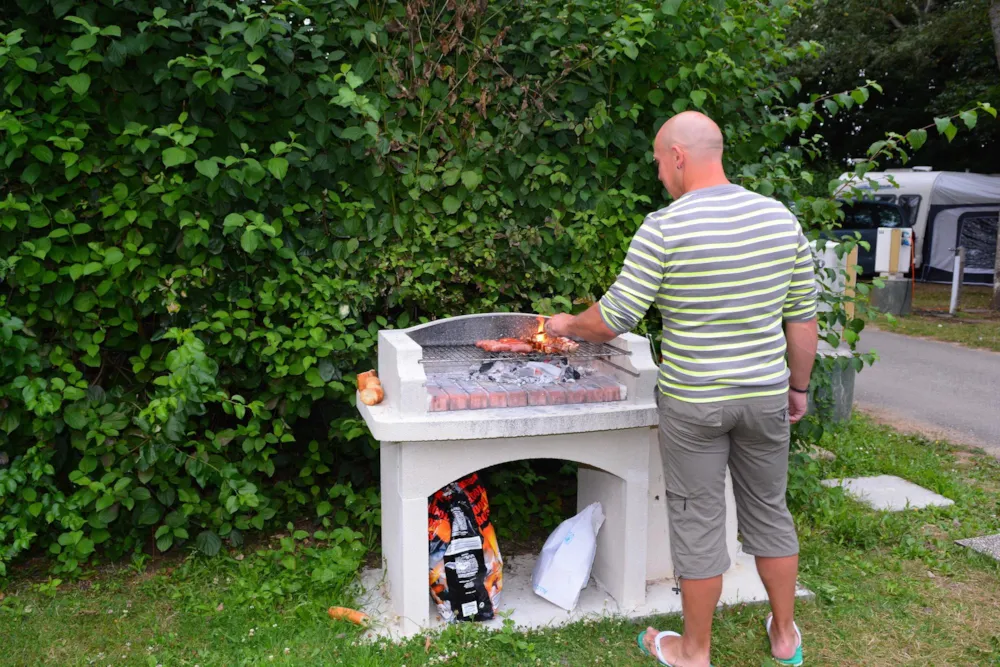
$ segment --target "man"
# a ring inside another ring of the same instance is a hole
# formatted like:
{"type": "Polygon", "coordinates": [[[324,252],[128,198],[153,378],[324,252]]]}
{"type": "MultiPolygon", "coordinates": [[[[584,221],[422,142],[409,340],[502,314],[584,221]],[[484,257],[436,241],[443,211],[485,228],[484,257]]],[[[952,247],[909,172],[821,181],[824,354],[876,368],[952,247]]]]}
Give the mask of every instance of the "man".
{"type": "Polygon", "coordinates": [[[672,558],[682,591],[684,634],[659,633],[651,627],[640,636],[640,647],[666,664],[681,667],[708,667],[712,618],[722,590],[722,574],[730,567],[725,538],[725,470],[730,466],[744,551],[754,556],[773,611],[766,624],[773,656],[782,664],[802,665],[801,638],[793,619],[799,542],[785,501],[790,425],[805,416],[811,371],[817,348],[816,291],[810,247],[796,218],[781,204],[728,182],[722,165],[723,137],[718,125],[701,113],[685,112],[671,118],[658,132],[653,149],[659,178],[675,201],[670,206],[648,216],[634,237],[619,278],[599,302],[578,316],[556,315],[547,322],[548,333],[604,342],[635,327],[655,300],[663,318],[662,361],[659,377],[659,439],[664,461],[672,558]]]}

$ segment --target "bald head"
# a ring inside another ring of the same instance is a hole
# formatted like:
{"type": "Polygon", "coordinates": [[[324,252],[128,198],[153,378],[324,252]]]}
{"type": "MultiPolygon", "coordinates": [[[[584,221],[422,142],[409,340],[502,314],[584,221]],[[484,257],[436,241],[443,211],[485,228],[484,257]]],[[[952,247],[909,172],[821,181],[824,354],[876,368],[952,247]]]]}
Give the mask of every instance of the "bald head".
{"type": "Polygon", "coordinates": [[[720,159],[723,151],[723,135],[718,125],[707,116],[699,112],[691,111],[685,111],[670,118],[661,128],[656,137],[656,148],[666,152],[672,146],[678,146],[686,151],[691,159],[697,159],[702,157],[712,159],[720,159]]]}
{"type": "Polygon", "coordinates": [[[722,163],[724,139],[719,126],[706,115],[693,111],[686,111],[671,117],[658,131],[654,144],[654,157],[657,163],[658,176],[672,197],[676,198],[692,190],[727,183],[722,163]]]}

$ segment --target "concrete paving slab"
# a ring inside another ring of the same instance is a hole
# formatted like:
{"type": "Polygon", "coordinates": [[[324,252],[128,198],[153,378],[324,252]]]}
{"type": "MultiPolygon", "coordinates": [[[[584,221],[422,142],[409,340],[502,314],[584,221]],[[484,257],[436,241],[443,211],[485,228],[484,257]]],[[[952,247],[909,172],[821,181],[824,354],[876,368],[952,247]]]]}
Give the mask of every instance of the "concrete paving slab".
{"type": "Polygon", "coordinates": [[[1000,561],[1000,534],[996,534],[966,539],[957,541],[958,544],[968,547],[978,552],[986,555],[996,560],[1000,561]]]}
{"type": "MultiPolygon", "coordinates": [[[[531,588],[531,576],[536,559],[534,555],[520,555],[505,559],[503,591],[498,618],[481,624],[490,629],[502,629],[503,618],[509,616],[518,628],[523,630],[559,626],[584,620],[610,616],[638,618],[681,613],[681,598],[675,580],[648,582],[646,605],[631,609],[621,609],[612,597],[593,581],[582,591],[577,608],[573,612],[568,612],[536,595],[531,588]]],[[[391,614],[383,571],[369,570],[362,574],[362,609],[372,618],[370,637],[403,638],[398,619],[391,614]]],[[[767,601],[766,592],[760,580],[752,557],[739,551],[730,572],[725,573],[720,607],[767,601]]],[[[431,631],[442,630],[445,626],[431,603],[431,631]]],[[[812,592],[800,587],[796,595],[801,598],[812,598],[812,592]]]]}
{"type": "Polygon", "coordinates": [[[920,509],[932,506],[948,506],[954,504],[952,500],[896,476],[880,475],[881,476],[823,480],[822,485],[829,487],[840,486],[850,495],[878,510],[899,511],[910,509],[920,509]]]}

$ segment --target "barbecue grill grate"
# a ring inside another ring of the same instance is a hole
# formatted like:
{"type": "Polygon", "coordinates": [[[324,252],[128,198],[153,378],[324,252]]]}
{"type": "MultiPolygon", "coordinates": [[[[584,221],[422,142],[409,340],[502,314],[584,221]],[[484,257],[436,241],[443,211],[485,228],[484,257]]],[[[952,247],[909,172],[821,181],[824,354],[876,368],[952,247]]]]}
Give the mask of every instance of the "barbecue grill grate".
{"type": "Polygon", "coordinates": [[[538,352],[528,353],[521,353],[503,352],[493,353],[487,352],[473,345],[432,345],[423,347],[423,358],[419,361],[424,364],[469,363],[504,359],[537,360],[554,357],[566,357],[574,360],[585,359],[605,359],[609,357],[620,355],[630,355],[631,352],[606,343],[594,343],[583,341],[576,352],[565,354],[550,354],[538,352]]]}

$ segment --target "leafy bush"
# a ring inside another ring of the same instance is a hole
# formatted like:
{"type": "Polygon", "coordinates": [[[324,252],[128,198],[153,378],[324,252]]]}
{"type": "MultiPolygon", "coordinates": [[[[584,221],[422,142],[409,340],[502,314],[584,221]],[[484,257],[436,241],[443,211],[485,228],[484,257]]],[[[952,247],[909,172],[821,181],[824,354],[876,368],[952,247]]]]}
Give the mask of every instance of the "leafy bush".
{"type": "Polygon", "coordinates": [[[66,572],[97,554],[112,557],[147,547],[195,546],[208,553],[298,511],[315,511],[331,530],[352,519],[377,523],[374,493],[351,490],[369,484],[377,448],[353,409],[352,375],[372,363],[377,329],[462,312],[584,306],[608,286],[643,215],[664,200],[652,163],[650,141],[656,124],[682,109],[702,108],[721,122],[730,147],[728,168],[744,185],[795,203],[811,226],[832,225],[837,207],[828,199],[798,195],[813,179],[801,167],[819,151],[819,138],[801,133],[826,112],[867,100],[869,88],[786,108],[800,86],[777,73],[791,60],[811,53],[813,44],[785,45],[782,32],[802,4],[798,0],[590,2],[423,0],[307,0],[285,3],[229,3],[218,0],[17,0],[0,11],[0,147],[4,184],[0,213],[0,428],[11,465],[0,469],[0,567],[33,546],[50,549],[66,572]]]}

